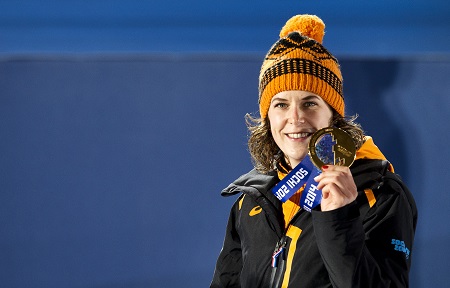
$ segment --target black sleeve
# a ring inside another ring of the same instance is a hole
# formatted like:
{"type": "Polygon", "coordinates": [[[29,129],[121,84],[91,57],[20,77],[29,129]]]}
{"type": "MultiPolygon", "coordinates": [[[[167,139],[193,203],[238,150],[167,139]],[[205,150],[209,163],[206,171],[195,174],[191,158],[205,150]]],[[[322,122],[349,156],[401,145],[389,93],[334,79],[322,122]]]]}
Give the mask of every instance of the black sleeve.
{"type": "Polygon", "coordinates": [[[242,268],[242,254],[239,235],[236,230],[236,220],[238,208],[237,205],[241,195],[232,208],[230,214],[226,230],[223,246],[218,258],[215,269],[213,279],[209,288],[224,288],[222,287],[236,288],[241,287],[240,282],[240,275],[242,268]]]}
{"type": "Polygon", "coordinates": [[[315,233],[320,253],[329,273],[333,287],[408,287],[408,282],[411,259],[411,254],[417,217],[417,213],[414,201],[408,190],[395,181],[386,181],[377,193],[376,202],[366,215],[360,218],[360,211],[356,201],[344,207],[331,211],[324,212],[316,211],[312,212],[315,233]]]}

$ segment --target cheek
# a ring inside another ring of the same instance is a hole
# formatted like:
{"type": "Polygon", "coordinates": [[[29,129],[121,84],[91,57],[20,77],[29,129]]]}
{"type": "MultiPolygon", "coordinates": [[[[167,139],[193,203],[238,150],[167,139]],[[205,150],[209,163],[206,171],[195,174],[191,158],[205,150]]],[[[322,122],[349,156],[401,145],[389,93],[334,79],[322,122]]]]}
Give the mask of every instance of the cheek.
{"type": "Polygon", "coordinates": [[[275,131],[276,131],[276,127],[278,126],[278,122],[279,122],[275,114],[274,116],[274,113],[271,113],[270,109],[268,115],[268,117],[267,118],[270,125],[270,129],[272,133],[275,131]]]}
{"type": "Polygon", "coordinates": [[[273,124],[271,121],[270,130],[269,128],[272,137],[276,142],[279,134],[279,131],[278,133],[279,129],[277,129],[277,127],[273,125],[273,124]]]}
{"type": "Polygon", "coordinates": [[[279,125],[280,127],[279,121],[277,121],[277,118],[272,116],[267,118],[269,122],[269,130],[271,134],[271,136],[277,144],[278,145],[279,132],[280,130],[279,125]]]}
{"type": "Polygon", "coordinates": [[[323,123],[324,127],[330,127],[332,123],[332,117],[324,119],[323,123]]]}
{"type": "Polygon", "coordinates": [[[332,109],[328,109],[319,114],[320,116],[320,120],[317,122],[320,123],[321,128],[323,128],[331,126],[333,117],[333,112],[330,110],[332,109]]]}
{"type": "Polygon", "coordinates": [[[325,128],[330,126],[331,121],[330,118],[326,117],[323,116],[325,115],[317,115],[317,117],[314,117],[310,123],[312,125],[316,128],[319,129],[325,128]]]}

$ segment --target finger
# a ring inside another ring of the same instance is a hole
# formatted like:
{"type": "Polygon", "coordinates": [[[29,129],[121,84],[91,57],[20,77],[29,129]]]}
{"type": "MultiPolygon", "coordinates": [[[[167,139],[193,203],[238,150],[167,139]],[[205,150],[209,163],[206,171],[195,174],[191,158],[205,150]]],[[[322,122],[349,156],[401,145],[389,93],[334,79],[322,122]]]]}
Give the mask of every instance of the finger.
{"type": "Polygon", "coordinates": [[[330,172],[334,171],[336,172],[340,171],[351,174],[351,173],[348,167],[343,166],[331,165],[323,165],[321,169],[322,173],[315,177],[314,179],[317,183],[318,182],[325,176],[323,174],[326,172],[330,172]]]}
{"type": "Polygon", "coordinates": [[[336,191],[339,189],[335,186],[335,185],[331,184],[327,186],[326,186],[322,193],[322,197],[321,206],[322,211],[326,211],[336,209],[340,207],[342,207],[354,201],[354,198],[350,198],[346,197],[341,193],[336,191]]]}
{"type": "Polygon", "coordinates": [[[338,193],[342,194],[346,197],[353,197],[356,193],[356,187],[352,179],[345,178],[340,175],[336,175],[328,174],[327,176],[322,178],[319,183],[318,182],[317,188],[321,190],[328,189],[330,193],[338,193]]]}
{"type": "Polygon", "coordinates": [[[331,166],[325,167],[324,165],[322,174],[314,178],[315,181],[319,183],[317,189],[322,189],[326,185],[333,183],[337,185],[345,194],[348,189],[352,192],[356,190],[356,186],[354,182],[353,177],[348,167],[329,165],[331,166]]]}

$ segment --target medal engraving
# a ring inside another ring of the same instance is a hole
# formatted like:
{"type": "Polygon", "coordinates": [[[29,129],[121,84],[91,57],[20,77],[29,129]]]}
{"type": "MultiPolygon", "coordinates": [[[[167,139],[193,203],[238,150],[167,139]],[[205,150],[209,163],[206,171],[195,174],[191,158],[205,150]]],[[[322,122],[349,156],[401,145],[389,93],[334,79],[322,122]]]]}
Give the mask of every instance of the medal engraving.
{"type": "Polygon", "coordinates": [[[350,166],[354,161],[356,154],[356,149],[353,140],[350,135],[341,129],[333,127],[328,127],[319,130],[313,134],[309,143],[309,154],[314,165],[319,169],[325,165],[329,165],[350,166]]]}

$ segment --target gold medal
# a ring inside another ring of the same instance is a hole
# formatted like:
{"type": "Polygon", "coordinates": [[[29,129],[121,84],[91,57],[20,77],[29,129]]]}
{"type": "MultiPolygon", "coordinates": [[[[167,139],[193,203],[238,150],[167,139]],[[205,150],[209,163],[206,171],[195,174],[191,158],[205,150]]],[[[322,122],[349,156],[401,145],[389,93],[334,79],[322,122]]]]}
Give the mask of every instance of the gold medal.
{"type": "Polygon", "coordinates": [[[356,150],[354,142],[350,135],[341,129],[333,127],[328,127],[319,130],[313,134],[309,143],[309,154],[312,161],[317,168],[321,169],[322,166],[329,165],[350,166],[354,161],[356,154],[356,150]]]}

